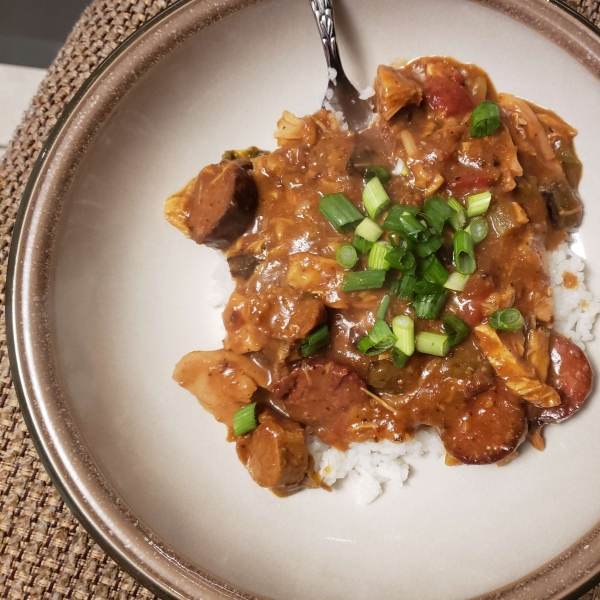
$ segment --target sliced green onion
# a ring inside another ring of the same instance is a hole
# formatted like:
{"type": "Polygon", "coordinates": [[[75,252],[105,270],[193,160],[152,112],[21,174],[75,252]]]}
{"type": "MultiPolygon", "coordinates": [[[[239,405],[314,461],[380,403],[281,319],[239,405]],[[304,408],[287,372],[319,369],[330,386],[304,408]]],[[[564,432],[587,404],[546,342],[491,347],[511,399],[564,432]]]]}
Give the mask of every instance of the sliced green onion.
{"type": "Polygon", "coordinates": [[[353,242],[353,246],[357,251],[357,252],[361,254],[365,254],[371,250],[373,243],[363,238],[356,234],[353,242]]]}
{"type": "Polygon", "coordinates": [[[377,319],[380,320],[384,320],[387,312],[387,310],[390,304],[391,299],[390,295],[385,295],[383,298],[379,308],[377,312],[377,319]]]}
{"type": "Polygon", "coordinates": [[[464,275],[456,271],[450,274],[448,279],[444,285],[444,287],[453,291],[460,292],[464,291],[465,288],[470,277],[470,275],[464,275]]]}
{"type": "Polygon", "coordinates": [[[381,320],[377,320],[366,338],[362,338],[357,344],[357,349],[367,356],[374,356],[390,349],[396,344],[396,338],[385,321],[381,320]]]}
{"type": "Polygon", "coordinates": [[[417,336],[415,341],[416,349],[421,353],[444,357],[450,352],[450,344],[448,339],[448,335],[430,332],[420,332],[417,336]]]}
{"type": "Polygon", "coordinates": [[[420,295],[424,295],[435,294],[443,292],[443,288],[441,285],[431,282],[425,280],[421,280],[416,282],[414,286],[414,290],[416,294],[420,295]]]}
{"type": "Polygon", "coordinates": [[[454,237],[454,261],[458,272],[464,275],[469,275],[475,272],[476,268],[476,264],[474,252],[474,247],[473,240],[470,234],[464,230],[458,230],[454,237]]]}
{"type": "Polygon", "coordinates": [[[411,273],[404,273],[402,279],[392,288],[392,292],[400,299],[413,300],[415,296],[414,286],[416,285],[417,279],[415,275],[411,273]]]}
{"type": "Polygon", "coordinates": [[[450,198],[447,204],[457,212],[449,218],[449,221],[455,230],[463,229],[467,221],[466,212],[463,206],[454,198],[450,198]]]}
{"type": "Polygon", "coordinates": [[[416,260],[412,252],[399,248],[395,248],[386,255],[386,259],[391,267],[403,271],[411,269],[415,266],[416,260]]]}
{"type": "Polygon", "coordinates": [[[341,246],[340,246],[336,253],[336,260],[343,268],[348,269],[352,269],[358,261],[358,255],[356,249],[352,245],[346,244],[341,246]]]}
{"type": "Polygon", "coordinates": [[[357,342],[356,346],[359,351],[364,355],[368,355],[369,350],[375,346],[374,342],[367,336],[362,338],[357,342]]]}
{"type": "Polygon", "coordinates": [[[488,225],[486,219],[481,217],[473,219],[465,230],[470,233],[473,239],[474,244],[481,242],[487,236],[488,232],[488,225]]]}
{"type": "Polygon", "coordinates": [[[486,101],[475,107],[472,113],[471,122],[471,137],[484,137],[493,134],[499,128],[501,124],[499,107],[496,102],[486,101]]]}
{"type": "Polygon", "coordinates": [[[342,288],[342,292],[350,292],[369,289],[378,289],[382,287],[385,280],[386,272],[385,270],[367,270],[369,271],[351,272],[345,273],[342,288]]]}
{"type": "Polygon", "coordinates": [[[412,305],[416,316],[423,319],[436,320],[447,299],[448,293],[444,288],[441,288],[442,291],[438,291],[431,293],[418,294],[412,305]]]}
{"type": "Polygon", "coordinates": [[[383,229],[402,232],[404,231],[402,224],[400,222],[400,217],[406,213],[416,216],[420,211],[419,207],[406,205],[393,205],[390,210],[383,223],[383,229]]]}
{"type": "Polygon", "coordinates": [[[424,261],[423,266],[422,274],[425,280],[441,285],[445,284],[449,278],[450,274],[435,255],[430,256],[424,261]]]}
{"type": "Polygon", "coordinates": [[[376,219],[389,204],[390,200],[379,178],[375,177],[369,180],[364,189],[362,195],[362,199],[367,212],[372,219],[376,219]]]}
{"type": "Polygon", "coordinates": [[[377,178],[380,182],[384,184],[388,182],[391,177],[391,173],[385,167],[379,166],[371,166],[366,169],[364,176],[364,181],[368,182],[374,178],[377,178]]]}
{"type": "Polygon", "coordinates": [[[356,235],[370,242],[374,242],[378,240],[381,235],[383,234],[383,230],[371,219],[367,217],[356,227],[356,235]]]}
{"type": "Polygon", "coordinates": [[[392,207],[383,224],[384,228],[399,232],[402,235],[413,241],[420,243],[425,241],[431,237],[430,231],[416,217],[405,210],[401,215],[398,211],[393,210],[397,207],[392,207]]]}
{"type": "Polygon", "coordinates": [[[467,197],[467,216],[470,218],[483,215],[487,212],[490,204],[492,195],[490,191],[487,191],[471,195],[467,197]]]}
{"type": "Polygon", "coordinates": [[[446,221],[456,214],[456,210],[440,197],[435,196],[426,199],[424,204],[423,215],[429,224],[437,233],[441,233],[446,221]]]}
{"type": "Polygon", "coordinates": [[[434,235],[427,240],[419,244],[416,249],[417,254],[422,258],[424,258],[435,253],[442,245],[443,241],[439,235],[434,235]]]}
{"type": "Polygon", "coordinates": [[[470,330],[466,323],[456,315],[449,315],[442,318],[444,322],[443,328],[446,334],[448,334],[448,339],[450,346],[454,346],[463,341],[468,337],[470,330]]]}
{"type": "Polygon", "coordinates": [[[391,245],[383,241],[379,241],[374,243],[368,257],[368,268],[371,270],[380,270],[382,269],[387,271],[390,267],[389,263],[386,259],[387,254],[392,250],[391,245]]]}
{"type": "Polygon", "coordinates": [[[395,346],[392,350],[392,360],[394,365],[398,368],[403,368],[408,360],[410,358],[395,346]]]}
{"type": "Polygon", "coordinates": [[[308,357],[318,350],[324,347],[328,344],[330,339],[328,327],[327,325],[323,325],[314,331],[304,339],[302,340],[301,347],[301,355],[304,357],[308,357]]]}
{"type": "Polygon", "coordinates": [[[489,319],[489,323],[492,328],[503,331],[513,332],[522,328],[524,324],[524,320],[519,310],[515,308],[508,308],[493,312],[489,319]]]}
{"type": "Polygon", "coordinates": [[[256,417],[256,401],[241,408],[234,413],[233,418],[233,424],[234,436],[239,436],[254,430],[258,425],[256,417]]]}
{"type": "Polygon", "coordinates": [[[394,317],[392,324],[392,330],[397,339],[395,346],[398,349],[406,356],[411,356],[414,352],[414,321],[408,316],[401,315],[394,317]]]}
{"type": "Polygon", "coordinates": [[[358,224],[364,217],[362,214],[342,192],[323,196],[319,203],[319,210],[323,216],[327,219],[336,230],[341,233],[346,233],[355,229],[358,224]]]}

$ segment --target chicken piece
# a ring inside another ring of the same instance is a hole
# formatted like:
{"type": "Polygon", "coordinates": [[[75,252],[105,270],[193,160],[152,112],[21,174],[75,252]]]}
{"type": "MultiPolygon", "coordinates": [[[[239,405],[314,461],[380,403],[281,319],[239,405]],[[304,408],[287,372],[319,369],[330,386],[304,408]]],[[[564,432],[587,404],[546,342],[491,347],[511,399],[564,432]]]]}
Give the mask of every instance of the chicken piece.
{"type": "Polygon", "coordinates": [[[482,312],[484,316],[489,317],[494,312],[498,310],[510,307],[513,305],[515,297],[515,290],[510,284],[503,289],[492,293],[482,302],[482,312]]]}
{"type": "Polygon", "coordinates": [[[267,372],[245,356],[240,356],[228,350],[216,350],[214,351],[197,351],[186,354],[175,367],[173,378],[176,382],[194,395],[206,410],[212,414],[216,420],[231,427],[234,413],[239,409],[251,402],[252,397],[259,387],[268,388],[268,376],[267,372]]]}
{"type": "Polygon", "coordinates": [[[499,95],[499,103],[514,142],[519,150],[529,155],[538,157],[554,175],[558,179],[564,177],[560,164],[556,157],[544,128],[526,100],[504,93],[499,95]]]}
{"type": "Polygon", "coordinates": [[[527,341],[525,354],[525,358],[534,368],[537,376],[540,381],[545,382],[548,376],[548,371],[550,363],[549,344],[549,335],[548,331],[542,328],[531,328],[528,332],[527,337],[527,341]]]}
{"type": "Polygon", "coordinates": [[[464,464],[489,464],[504,460],[511,456],[524,439],[527,431],[527,423],[522,401],[503,385],[499,384],[496,390],[483,392],[470,400],[467,404],[465,412],[457,417],[440,432],[440,436],[447,452],[453,458],[464,464]]]}
{"type": "Polygon", "coordinates": [[[479,347],[492,366],[498,377],[502,379],[510,390],[525,400],[538,406],[547,407],[558,406],[561,401],[557,391],[550,386],[539,381],[536,376],[534,367],[525,361],[514,356],[502,342],[496,332],[488,324],[481,324],[474,329],[479,347]]]}
{"type": "Polygon", "coordinates": [[[252,303],[251,319],[255,326],[262,332],[273,338],[289,342],[305,338],[311,331],[324,322],[326,313],[323,303],[316,297],[295,292],[292,288],[274,287],[254,297],[252,303]]]}
{"type": "Polygon", "coordinates": [[[225,348],[231,350],[237,354],[260,351],[267,341],[267,336],[255,326],[251,319],[251,304],[249,298],[234,291],[230,297],[222,316],[227,334],[224,344],[225,348]]]}
{"type": "Polygon", "coordinates": [[[166,220],[172,225],[178,229],[189,239],[190,233],[187,221],[189,216],[192,194],[196,180],[194,178],[180,191],[172,195],[166,200],[164,210],[166,220]]]}
{"type": "Polygon", "coordinates": [[[348,304],[344,294],[340,293],[345,271],[337,261],[308,253],[298,253],[290,256],[286,282],[292,287],[297,290],[320,297],[327,306],[340,309],[346,308],[348,304]]]}
{"type": "Polygon", "coordinates": [[[582,219],[583,204],[576,190],[571,187],[567,181],[562,167],[554,151],[546,129],[536,115],[530,104],[524,100],[508,94],[500,94],[499,101],[505,121],[508,125],[512,137],[520,152],[535,159],[539,168],[544,171],[540,175],[540,187],[548,208],[552,222],[558,229],[565,229],[578,225],[582,219]]]}
{"type": "Polygon", "coordinates": [[[377,112],[380,114],[388,121],[401,109],[405,106],[411,104],[420,105],[422,98],[422,93],[420,85],[415,80],[410,78],[399,70],[383,65],[379,65],[377,72],[377,76],[375,81],[376,103],[377,112]]]}
{"type": "Polygon", "coordinates": [[[283,492],[288,492],[296,491],[298,485],[305,477],[309,463],[305,431],[301,425],[268,409],[260,415],[258,427],[251,432],[238,438],[236,445],[237,453],[240,460],[246,467],[253,480],[262,487],[273,488],[283,492]]]}
{"type": "Polygon", "coordinates": [[[311,146],[316,142],[317,136],[317,126],[315,122],[311,117],[299,118],[292,113],[286,110],[280,119],[277,123],[277,129],[274,135],[281,147],[290,142],[296,142],[300,141],[307,146],[311,146]]]}
{"type": "Polygon", "coordinates": [[[235,161],[223,160],[218,164],[208,165],[197,176],[191,196],[187,224],[191,238],[198,243],[217,249],[226,249],[246,231],[254,219],[258,205],[258,189],[251,173],[235,161]]]}

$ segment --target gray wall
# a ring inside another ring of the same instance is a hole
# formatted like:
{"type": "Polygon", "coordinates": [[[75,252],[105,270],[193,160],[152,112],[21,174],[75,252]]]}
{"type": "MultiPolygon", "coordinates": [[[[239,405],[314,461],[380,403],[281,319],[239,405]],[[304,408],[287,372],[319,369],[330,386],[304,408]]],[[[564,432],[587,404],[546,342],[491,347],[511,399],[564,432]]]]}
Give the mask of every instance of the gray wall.
{"type": "Polygon", "coordinates": [[[5,63],[41,67],[48,67],[79,17],[91,0],[0,0],[0,63],[5,63]]]}

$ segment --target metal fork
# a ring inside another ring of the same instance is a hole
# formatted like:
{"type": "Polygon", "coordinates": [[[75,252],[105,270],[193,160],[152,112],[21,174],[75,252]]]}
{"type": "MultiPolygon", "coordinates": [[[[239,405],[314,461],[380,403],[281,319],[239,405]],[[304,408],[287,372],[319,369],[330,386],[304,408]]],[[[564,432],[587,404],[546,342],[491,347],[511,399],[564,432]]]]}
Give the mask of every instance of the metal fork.
{"type": "Polygon", "coordinates": [[[330,107],[335,111],[341,111],[350,129],[360,132],[368,127],[374,115],[372,108],[368,102],[359,98],[359,92],[348,79],[344,71],[339,53],[334,20],[333,0],[310,0],[311,7],[319,30],[329,71],[329,81],[323,104],[324,109],[330,107]]]}

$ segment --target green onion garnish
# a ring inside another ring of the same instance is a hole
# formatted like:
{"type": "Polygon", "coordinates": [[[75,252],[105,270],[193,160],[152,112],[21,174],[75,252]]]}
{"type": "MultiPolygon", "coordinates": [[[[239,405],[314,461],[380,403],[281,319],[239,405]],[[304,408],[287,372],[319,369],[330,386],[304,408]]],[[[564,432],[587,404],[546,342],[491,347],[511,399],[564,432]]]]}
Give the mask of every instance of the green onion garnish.
{"type": "Polygon", "coordinates": [[[396,338],[385,321],[381,320],[377,320],[366,338],[362,338],[357,344],[357,348],[359,351],[367,356],[374,356],[392,348],[396,342],[396,338]]]}
{"type": "Polygon", "coordinates": [[[492,195],[490,191],[487,191],[471,195],[467,197],[467,216],[470,218],[484,215],[487,211],[489,207],[492,195]]]}
{"type": "Polygon", "coordinates": [[[465,208],[454,198],[450,198],[448,201],[448,205],[453,208],[457,212],[449,218],[449,221],[455,230],[463,229],[467,220],[465,208]]]}
{"type": "Polygon", "coordinates": [[[475,107],[472,113],[471,122],[471,137],[484,137],[493,134],[499,128],[501,124],[499,107],[496,102],[486,101],[475,107]]]}
{"type": "Polygon", "coordinates": [[[399,248],[395,248],[386,255],[386,259],[391,267],[403,271],[411,269],[415,266],[416,260],[412,252],[399,248]]]}
{"type": "Polygon", "coordinates": [[[369,271],[349,272],[345,274],[342,286],[342,292],[350,292],[369,289],[377,289],[382,287],[385,280],[386,272],[385,270],[367,270],[369,271]]]}
{"type": "Polygon", "coordinates": [[[434,235],[427,240],[419,244],[416,249],[417,254],[422,258],[424,258],[435,253],[442,245],[443,241],[439,235],[434,235]]]}
{"type": "Polygon", "coordinates": [[[304,357],[308,357],[318,350],[324,347],[328,344],[330,339],[328,326],[325,324],[314,331],[304,339],[302,340],[301,347],[301,355],[304,357]]]}
{"type": "Polygon", "coordinates": [[[395,346],[398,349],[406,356],[411,356],[414,352],[415,347],[414,342],[414,321],[408,316],[401,315],[393,318],[392,325],[392,330],[397,339],[395,346]]]}
{"type": "Polygon", "coordinates": [[[377,319],[380,320],[384,320],[387,312],[387,310],[390,304],[391,299],[390,295],[385,295],[383,298],[379,308],[377,312],[377,319]]]}
{"type": "Polygon", "coordinates": [[[466,323],[456,315],[449,315],[442,318],[444,322],[443,328],[446,334],[448,334],[448,339],[450,346],[454,346],[463,341],[468,337],[470,330],[466,323]]]}
{"type": "Polygon", "coordinates": [[[514,308],[508,308],[493,312],[489,319],[489,323],[492,328],[503,331],[513,332],[518,330],[523,327],[524,323],[523,317],[518,309],[514,308]]]}
{"type": "Polygon", "coordinates": [[[378,177],[373,177],[366,185],[362,194],[362,199],[367,212],[372,219],[376,219],[389,204],[390,200],[381,182],[378,177]]]}
{"type": "Polygon", "coordinates": [[[404,273],[403,278],[399,281],[399,285],[391,291],[400,299],[413,300],[415,296],[414,286],[416,285],[417,279],[415,275],[411,273],[404,273]]]}
{"type": "Polygon", "coordinates": [[[319,203],[319,210],[323,216],[327,219],[336,230],[341,233],[346,233],[355,229],[358,224],[364,217],[362,214],[342,192],[323,196],[319,203]]]}
{"type": "Polygon", "coordinates": [[[241,408],[234,413],[233,418],[233,424],[234,436],[239,436],[249,432],[256,428],[258,424],[256,417],[256,401],[241,408]]]}
{"type": "Polygon", "coordinates": [[[368,269],[373,270],[380,270],[382,269],[387,271],[390,267],[389,263],[386,259],[387,254],[393,249],[389,243],[383,241],[379,241],[374,243],[368,257],[368,269]]]}
{"type": "Polygon", "coordinates": [[[458,272],[464,275],[469,275],[475,272],[476,268],[476,264],[474,252],[474,247],[473,240],[470,234],[464,230],[458,230],[454,237],[454,261],[458,272]]]}
{"type": "Polygon", "coordinates": [[[460,292],[464,291],[465,288],[470,277],[470,275],[464,275],[458,272],[454,272],[450,274],[448,279],[444,285],[445,288],[453,291],[460,292]]]}
{"type": "Polygon", "coordinates": [[[376,242],[383,233],[383,230],[371,219],[367,217],[356,227],[356,235],[364,239],[369,242],[376,242]]]}
{"type": "Polygon", "coordinates": [[[367,168],[365,172],[364,177],[365,182],[368,182],[374,178],[376,178],[383,184],[387,183],[391,179],[391,174],[385,167],[379,166],[372,166],[367,168]]]}
{"type": "Polygon", "coordinates": [[[389,230],[403,232],[404,230],[400,222],[400,217],[406,213],[416,216],[420,211],[419,207],[406,205],[393,205],[390,210],[383,223],[383,228],[389,230]]]}
{"type": "Polygon", "coordinates": [[[466,228],[466,231],[470,233],[473,239],[473,242],[476,244],[482,241],[487,236],[488,232],[488,225],[486,219],[480,217],[472,220],[466,228]]]}
{"type": "Polygon", "coordinates": [[[415,345],[417,350],[422,353],[443,357],[449,353],[450,349],[450,344],[448,339],[448,335],[430,332],[420,332],[416,338],[415,345]]]}
{"type": "Polygon", "coordinates": [[[353,245],[346,244],[341,246],[340,246],[336,253],[336,259],[339,264],[345,269],[352,269],[358,261],[358,255],[356,250],[353,245]]]}
{"type": "Polygon", "coordinates": [[[435,196],[426,199],[423,208],[423,215],[429,224],[437,233],[441,233],[446,221],[456,214],[456,210],[440,197],[435,196]]]}
{"type": "MultiPolygon", "coordinates": [[[[439,285],[439,290],[434,292],[419,293],[412,304],[416,317],[424,319],[433,320],[437,319],[439,313],[443,307],[449,293],[439,285]]],[[[436,284],[428,284],[432,286],[436,284]]]]}
{"type": "Polygon", "coordinates": [[[358,235],[355,235],[353,242],[353,245],[357,252],[361,254],[366,254],[372,248],[373,242],[366,240],[358,235]]]}
{"type": "Polygon", "coordinates": [[[424,261],[422,269],[422,274],[425,280],[441,285],[445,284],[449,278],[450,274],[435,255],[431,255],[424,261]]]}
{"type": "Polygon", "coordinates": [[[394,365],[398,368],[403,368],[408,360],[410,358],[395,346],[392,350],[392,360],[394,365]]]}
{"type": "Polygon", "coordinates": [[[420,243],[424,242],[431,237],[430,231],[414,216],[407,211],[404,211],[403,214],[398,214],[398,211],[393,210],[397,207],[393,207],[388,214],[383,224],[384,228],[399,232],[402,235],[413,241],[420,243]]]}

